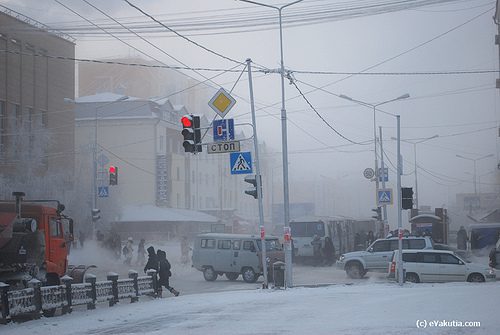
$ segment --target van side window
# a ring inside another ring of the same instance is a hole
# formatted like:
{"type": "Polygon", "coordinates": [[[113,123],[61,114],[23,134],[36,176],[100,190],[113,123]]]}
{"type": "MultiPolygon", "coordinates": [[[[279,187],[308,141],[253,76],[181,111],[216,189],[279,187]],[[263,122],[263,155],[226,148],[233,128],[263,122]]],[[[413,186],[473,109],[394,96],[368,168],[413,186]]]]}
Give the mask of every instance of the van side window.
{"type": "Polygon", "coordinates": [[[201,248],[211,249],[215,248],[215,240],[213,239],[202,239],[201,242],[201,248]]]}
{"type": "Polygon", "coordinates": [[[231,240],[219,240],[218,243],[218,249],[231,249],[231,240]]]}
{"type": "Polygon", "coordinates": [[[441,254],[440,257],[441,263],[444,264],[458,264],[460,263],[459,259],[453,256],[454,255],[446,254],[441,254]]]}
{"type": "Polygon", "coordinates": [[[241,246],[241,241],[239,240],[233,240],[233,250],[240,250],[241,246]]]}
{"type": "Polygon", "coordinates": [[[409,248],[407,249],[424,249],[426,245],[425,240],[423,239],[411,239],[407,242],[409,242],[409,248]]]}
{"type": "Polygon", "coordinates": [[[372,247],[374,252],[391,251],[390,246],[390,241],[386,240],[380,240],[382,241],[378,241],[372,245],[374,246],[372,247]]]}
{"type": "Polygon", "coordinates": [[[438,254],[428,253],[420,253],[419,255],[422,262],[425,263],[440,263],[438,254]]]}
{"type": "Polygon", "coordinates": [[[244,241],[243,244],[243,250],[247,250],[254,251],[255,249],[254,242],[252,241],[244,241]]]}
{"type": "Polygon", "coordinates": [[[417,262],[417,254],[415,253],[403,253],[403,257],[402,257],[404,262],[417,262]]]}

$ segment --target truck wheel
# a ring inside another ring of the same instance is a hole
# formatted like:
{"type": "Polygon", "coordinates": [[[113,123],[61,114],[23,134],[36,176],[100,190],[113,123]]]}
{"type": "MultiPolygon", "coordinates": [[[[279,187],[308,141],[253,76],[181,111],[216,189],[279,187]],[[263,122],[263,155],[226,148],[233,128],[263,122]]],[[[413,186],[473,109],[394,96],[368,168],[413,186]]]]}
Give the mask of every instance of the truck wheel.
{"type": "Polygon", "coordinates": [[[255,283],[258,277],[253,269],[249,267],[245,267],[242,271],[242,275],[243,279],[246,283],[255,283]]]}
{"type": "Polygon", "coordinates": [[[350,278],[357,279],[361,279],[365,274],[366,273],[362,265],[358,262],[351,262],[346,265],[346,273],[350,278]]]}
{"type": "Polygon", "coordinates": [[[206,267],[203,271],[204,279],[207,281],[215,281],[217,277],[217,273],[214,271],[212,267],[206,267]]]}
{"type": "Polygon", "coordinates": [[[227,279],[231,281],[235,281],[239,276],[239,273],[227,273],[225,274],[227,278],[227,279]]]}

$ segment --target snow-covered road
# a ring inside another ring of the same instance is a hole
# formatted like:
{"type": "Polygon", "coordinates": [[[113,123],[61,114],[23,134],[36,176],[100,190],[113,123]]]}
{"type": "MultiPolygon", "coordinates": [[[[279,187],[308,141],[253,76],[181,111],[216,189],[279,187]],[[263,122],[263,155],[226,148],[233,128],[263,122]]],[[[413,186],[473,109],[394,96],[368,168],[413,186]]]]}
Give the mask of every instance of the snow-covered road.
{"type": "Polygon", "coordinates": [[[286,290],[263,290],[257,289],[197,294],[146,301],[136,304],[123,303],[111,308],[101,305],[95,311],[76,310],[70,315],[41,319],[19,324],[0,326],[1,335],[90,334],[235,334],[343,334],[347,335],[368,334],[419,334],[499,334],[498,310],[499,304],[499,283],[408,284],[401,287],[394,283],[377,283],[367,282],[353,285],[342,284],[315,288],[298,287],[286,290]],[[459,322],[480,322],[472,327],[461,327],[459,322]]]}

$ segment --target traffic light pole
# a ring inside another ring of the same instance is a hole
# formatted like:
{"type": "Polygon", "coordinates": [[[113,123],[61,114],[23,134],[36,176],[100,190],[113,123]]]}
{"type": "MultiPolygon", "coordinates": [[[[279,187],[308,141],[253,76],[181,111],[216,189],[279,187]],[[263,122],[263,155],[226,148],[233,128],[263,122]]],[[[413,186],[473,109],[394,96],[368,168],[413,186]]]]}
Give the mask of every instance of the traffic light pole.
{"type": "Polygon", "coordinates": [[[262,250],[261,254],[262,258],[262,263],[264,279],[264,283],[263,287],[266,288],[268,287],[267,260],[266,252],[264,219],[263,212],[262,187],[261,183],[260,170],[260,165],[258,145],[258,138],[256,128],[256,121],[254,100],[253,91],[252,75],[251,70],[251,60],[250,58],[246,60],[248,69],[249,85],[250,102],[252,118],[253,130],[253,137],[255,156],[256,182],[257,195],[259,214],[259,223],[261,231],[261,244],[262,250]]]}
{"type": "MultiPolygon", "coordinates": [[[[383,127],[379,126],[379,136],[380,146],[381,164],[381,168],[383,176],[382,179],[382,188],[385,189],[386,187],[385,173],[384,156],[383,145],[382,128],[383,127]]],[[[387,206],[383,204],[382,208],[383,212],[383,223],[384,227],[383,232],[384,232],[384,236],[387,235],[385,229],[388,223],[387,212],[387,206]]]]}
{"type": "Polygon", "coordinates": [[[399,250],[397,262],[398,268],[398,281],[399,285],[403,286],[403,272],[402,249],[402,195],[401,184],[402,166],[400,145],[401,141],[400,130],[400,115],[396,115],[397,121],[397,189],[398,197],[397,195],[398,203],[398,208],[397,212],[398,216],[398,250],[399,250]]]}

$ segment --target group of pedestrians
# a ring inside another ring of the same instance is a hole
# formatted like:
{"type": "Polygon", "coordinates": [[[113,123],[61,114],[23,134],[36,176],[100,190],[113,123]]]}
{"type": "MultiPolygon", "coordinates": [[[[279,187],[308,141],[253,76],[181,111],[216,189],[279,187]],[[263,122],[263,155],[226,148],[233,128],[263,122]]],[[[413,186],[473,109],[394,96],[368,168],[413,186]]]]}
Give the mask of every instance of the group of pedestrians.
{"type": "MultiPolygon", "coordinates": [[[[133,255],[135,250],[134,247],[134,242],[132,237],[129,237],[125,245],[122,250],[122,252],[125,258],[124,263],[125,264],[130,266],[132,263],[133,255]]],[[[141,239],[137,248],[137,255],[135,265],[144,265],[146,260],[145,239],[141,239]]]]}
{"type": "Polygon", "coordinates": [[[313,239],[311,242],[313,249],[313,254],[314,266],[318,266],[322,265],[331,266],[335,263],[335,248],[332,241],[330,237],[326,236],[323,243],[321,239],[318,235],[314,235],[313,239]]]}
{"type": "Polygon", "coordinates": [[[166,251],[158,249],[156,253],[154,247],[150,246],[147,250],[148,254],[148,260],[144,268],[145,273],[150,269],[156,270],[158,274],[159,278],[158,284],[160,288],[159,293],[160,298],[162,293],[161,287],[163,286],[175,296],[179,296],[179,292],[169,285],[169,279],[172,275],[171,270],[171,266],[169,262],[166,257],[166,251]]]}

